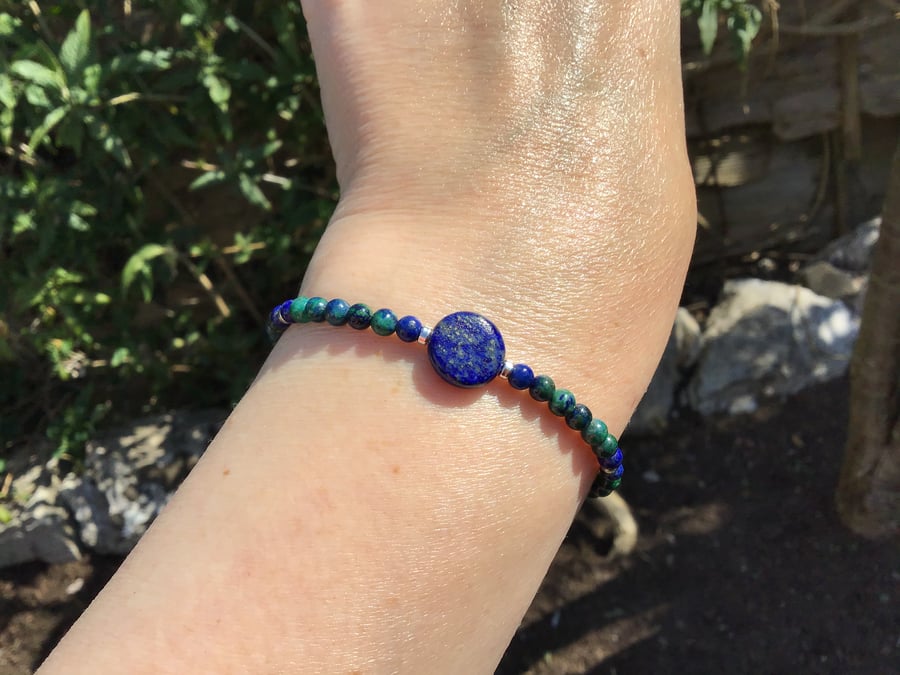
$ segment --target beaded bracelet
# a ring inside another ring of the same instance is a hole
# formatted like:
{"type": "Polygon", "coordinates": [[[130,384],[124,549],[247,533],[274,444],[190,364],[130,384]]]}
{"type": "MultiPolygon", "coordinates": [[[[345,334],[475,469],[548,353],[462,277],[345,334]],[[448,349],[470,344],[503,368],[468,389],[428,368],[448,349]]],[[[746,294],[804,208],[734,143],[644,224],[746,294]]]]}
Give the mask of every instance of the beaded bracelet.
{"type": "Polygon", "coordinates": [[[528,390],[534,400],[547,403],[552,414],[564,418],[570,428],[580,432],[582,438],[591,448],[599,464],[599,471],[590,491],[590,497],[606,497],[620,485],[623,472],[623,453],[604,422],[594,417],[588,407],[576,402],[574,395],[566,389],[557,388],[549,375],[535,375],[530,366],[505,360],[505,343],[496,326],[483,316],[472,312],[457,312],[444,317],[432,329],[413,316],[399,317],[390,309],[380,309],[374,312],[365,304],[359,303],[351,305],[341,299],[327,300],[323,298],[300,296],[277,305],[271,312],[267,324],[267,331],[273,342],[293,323],[326,322],[334,326],[349,325],[352,329],[363,330],[370,328],[379,336],[396,335],[403,342],[426,345],[430,362],[438,374],[448,383],[465,388],[483,386],[498,376],[507,381],[514,390],[528,390]]]}

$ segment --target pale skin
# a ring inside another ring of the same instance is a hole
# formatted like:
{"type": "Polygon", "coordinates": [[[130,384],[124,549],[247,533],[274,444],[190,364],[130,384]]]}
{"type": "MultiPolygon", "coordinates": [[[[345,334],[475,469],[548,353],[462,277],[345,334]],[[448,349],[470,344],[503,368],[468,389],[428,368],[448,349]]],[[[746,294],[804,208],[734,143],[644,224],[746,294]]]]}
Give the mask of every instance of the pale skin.
{"type": "MultiPolygon", "coordinates": [[[[343,196],[303,281],[301,291],[416,315],[430,326],[454,310],[478,311],[493,320],[505,337],[509,358],[552,376],[620,434],[650,380],[670,330],[693,241],[696,220],[693,185],[685,151],[679,52],[679,3],[674,0],[441,0],[309,0],[304,2],[343,196]]],[[[431,371],[423,347],[344,328],[305,324],[288,330],[198,466],[117,574],[44,664],[40,673],[492,673],[590,486],[597,464],[577,434],[533,400],[498,380],[481,390],[456,390],[431,371]]]]}

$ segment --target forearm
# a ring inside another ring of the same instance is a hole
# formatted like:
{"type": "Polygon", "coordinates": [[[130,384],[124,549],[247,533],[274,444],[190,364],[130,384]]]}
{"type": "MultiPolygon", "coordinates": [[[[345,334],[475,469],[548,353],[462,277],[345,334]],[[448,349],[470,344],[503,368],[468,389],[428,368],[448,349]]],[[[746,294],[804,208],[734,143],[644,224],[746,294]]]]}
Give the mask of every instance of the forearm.
{"type": "MultiPolygon", "coordinates": [[[[596,471],[596,461],[579,436],[527,395],[496,381],[482,390],[456,390],[437,378],[422,347],[351,330],[308,324],[288,329],[247,394],[178,494],[120,572],[46,664],[46,672],[491,672],[529,604],[596,471]]],[[[602,151],[592,148],[577,160],[531,164],[525,151],[517,159],[484,157],[477,178],[456,171],[454,194],[476,193],[468,199],[449,200],[421,171],[408,173],[408,201],[366,169],[368,159],[344,160],[346,193],[304,280],[303,292],[414,314],[431,326],[450,311],[475,310],[494,321],[506,339],[508,359],[528,363],[571,391],[619,434],[647,385],[668,335],[693,239],[693,195],[681,135],[671,43],[663,55],[653,52],[647,64],[630,48],[607,55],[619,69],[647,67],[639,77],[643,105],[624,100],[602,113],[601,125],[617,131],[602,151]],[[578,175],[565,181],[550,170],[555,166],[578,175]]],[[[673,23],[672,13],[648,19],[652,34],[673,23]]]]}

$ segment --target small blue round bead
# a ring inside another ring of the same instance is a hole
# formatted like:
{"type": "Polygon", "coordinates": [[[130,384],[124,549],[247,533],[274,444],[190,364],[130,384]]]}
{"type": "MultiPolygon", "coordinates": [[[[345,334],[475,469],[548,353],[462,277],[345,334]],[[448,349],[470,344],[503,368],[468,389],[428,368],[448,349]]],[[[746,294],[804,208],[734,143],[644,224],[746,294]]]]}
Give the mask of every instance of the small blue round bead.
{"type": "Polygon", "coordinates": [[[534,372],[527,364],[515,364],[509,374],[508,379],[509,384],[513,389],[520,390],[530,389],[534,381],[534,372]]]}
{"type": "Polygon", "coordinates": [[[395,331],[399,339],[404,342],[415,342],[418,338],[422,329],[422,322],[417,318],[413,316],[404,316],[398,320],[395,331]]]}
{"type": "Polygon", "coordinates": [[[281,318],[284,322],[288,324],[292,323],[290,312],[292,300],[287,300],[279,306],[279,314],[281,318]]]}
{"type": "Polygon", "coordinates": [[[588,407],[582,404],[576,404],[570,413],[566,414],[566,422],[569,427],[575,430],[580,431],[584,429],[593,420],[592,413],[588,407]]]}
{"type": "Polygon", "coordinates": [[[328,323],[334,326],[341,326],[347,323],[350,306],[347,302],[340,298],[336,298],[329,301],[326,306],[325,319],[328,323]]]}
{"type": "Polygon", "coordinates": [[[269,326],[276,330],[281,331],[285,330],[290,325],[289,322],[284,319],[281,313],[282,305],[279,305],[270,312],[269,319],[269,326]]]}
{"type": "Polygon", "coordinates": [[[324,322],[326,313],[327,304],[328,304],[327,300],[321,297],[312,297],[308,302],[306,308],[306,314],[311,322],[324,322]]]}
{"type": "Polygon", "coordinates": [[[349,308],[348,313],[348,324],[353,328],[357,330],[364,330],[368,328],[371,322],[372,313],[370,308],[363,303],[356,303],[349,308]]]}
{"type": "Polygon", "coordinates": [[[605,483],[609,485],[615,481],[620,480],[624,472],[624,465],[621,464],[611,472],[606,474],[606,478],[605,483]]]}
{"type": "Polygon", "coordinates": [[[621,449],[617,448],[614,454],[608,457],[599,457],[598,461],[601,467],[605,472],[609,473],[622,466],[623,456],[621,449]]]}

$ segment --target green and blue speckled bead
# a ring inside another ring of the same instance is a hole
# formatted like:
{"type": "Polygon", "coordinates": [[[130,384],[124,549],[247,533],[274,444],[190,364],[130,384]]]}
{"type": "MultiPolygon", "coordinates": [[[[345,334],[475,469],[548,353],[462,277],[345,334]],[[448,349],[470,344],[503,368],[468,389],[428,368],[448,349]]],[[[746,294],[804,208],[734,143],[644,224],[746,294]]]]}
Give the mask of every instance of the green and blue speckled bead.
{"type": "Polygon", "coordinates": [[[309,299],[304,296],[300,296],[291,301],[289,313],[291,321],[298,323],[304,323],[309,320],[306,316],[305,311],[309,299]]]}
{"type": "Polygon", "coordinates": [[[347,323],[350,306],[347,302],[340,298],[336,298],[329,301],[326,306],[325,319],[330,325],[337,326],[341,326],[347,323]]]}
{"type": "Polygon", "coordinates": [[[380,336],[388,336],[393,334],[396,329],[398,320],[395,313],[388,309],[380,309],[372,314],[370,325],[373,332],[380,336]]]}
{"type": "Polygon", "coordinates": [[[600,419],[594,418],[581,432],[583,440],[591,446],[596,447],[600,446],[608,436],[608,429],[606,424],[600,419]]]}
{"type": "Polygon", "coordinates": [[[575,396],[568,390],[560,388],[555,390],[548,403],[549,410],[555,415],[563,417],[567,416],[574,408],[576,404],[575,396]]]}
{"type": "Polygon", "coordinates": [[[530,388],[529,392],[532,398],[540,402],[548,402],[552,397],[555,391],[555,383],[549,376],[543,375],[537,375],[534,379],[530,388]]]}
{"type": "Polygon", "coordinates": [[[363,303],[356,303],[349,308],[347,316],[349,325],[356,330],[364,330],[370,326],[372,315],[371,309],[363,303]]]}
{"type": "Polygon", "coordinates": [[[577,431],[581,431],[592,421],[593,417],[592,413],[588,407],[582,404],[576,404],[570,412],[565,417],[567,425],[571,428],[577,431]]]}
{"type": "Polygon", "coordinates": [[[311,297],[307,303],[304,314],[307,316],[309,321],[316,322],[324,322],[325,318],[328,301],[326,299],[319,297],[311,297]]]}

